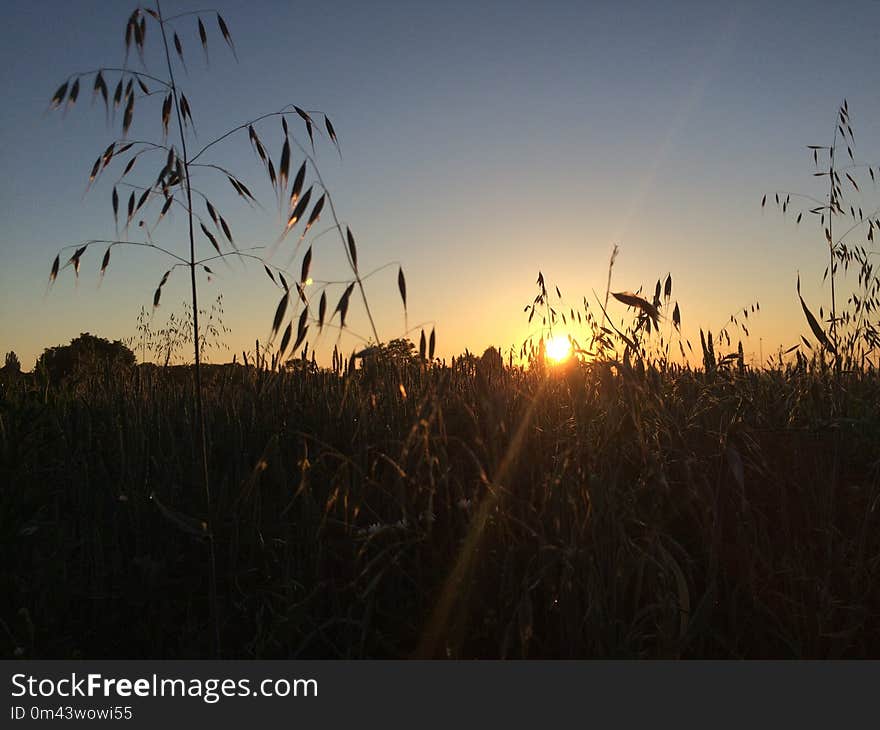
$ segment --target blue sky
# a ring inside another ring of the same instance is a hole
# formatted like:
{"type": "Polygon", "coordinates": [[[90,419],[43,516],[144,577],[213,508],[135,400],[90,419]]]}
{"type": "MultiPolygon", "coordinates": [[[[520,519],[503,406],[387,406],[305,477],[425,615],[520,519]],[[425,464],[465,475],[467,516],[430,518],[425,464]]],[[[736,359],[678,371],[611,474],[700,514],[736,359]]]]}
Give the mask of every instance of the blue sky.
{"type": "MultiPolygon", "coordinates": [[[[634,290],[672,272],[688,337],[700,326],[717,329],[731,313],[758,299],[762,307],[746,352],[791,345],[806,328],[793,285],[800,269],[806,297],[817,305],[828,298],[820,283],[826,255],[819,230],[759,208],[764,191],[787,190],[821,194],[805,145],[829,142],[838,104],[848,98],[860,158],[880,162],[880,99],[877,95],[880,3],[756,3],[323,2],[216,2],[234,37],[240,63],[225,50],[213,14],[203,13],[209,36],[210,66],[206,67],[192,17],[178,22],[189,69],[177,79],[192,103],[198,134],[195,147],[241,122],[291,103],[328,113],[339,135],[343,159],[322,139],[316,157],[343,222],[355,232],[363,271],[399,260],[408,275],[410,325],[436,326],[440,355],[520,342],[528,331],[522,307],[532,299],[538,269],[574,304],[603,290],[611,246],[621,244],[612,288],[634,290]]],[[[47,294],[48,268],[58,248],[84,239],[112,237],[111,175],[83,195],[92,161],[119,132],[84,90],[74,110],[46,113],[49,97],[68,73],[121,64],[128,3],[71,1],[8,4],[1,39],[0,178],[0,347],[17,351],[27,369],[42,350],[86,331],[112,338],[133,337],[140,306],[151,306],[153,290],[168,266],[151,252],[115,249],[108,274],[98,288],[101,249],[86,255],[78,282],[67,271],[47,294]]],[[[278,296],[260,267],[233,263],[201,290],[205,303],[222,291],[232,354],[266,338],[278,296]]],[[[265,207],[256,213],[238,204],[225,180],[200,179],[244,244],[274,240],[281,221],[265,177],[243,135],[216,147],[215,161],[239,172],[265,207]]],[[[393,266],[370,279],[367,288],[383,338],[405,333],[393,266]]],[[[339,240],[326,235],[314,243],[314,278],[336,279],[346,275],[339,240]]],[[[187,299],[186,276],[179,270],[170,279],[153,321],[158,326],[187,299]]],[[[155,136],[160,101],[138,103],[133,137],[155,136]]],[[[155,239],[183,252],[182,214],[155,239]]],[[[259,128],[277,161],[282,131],[273,121],[259,128]]],[[[201,4],[165,1],[165,15],[199,9],[201,4]]],[[[360,307],[352,304],[351,328],[369,334],[360,307]]],[[[877,207],[876,189],[862,188],[865,210],[877,207]]],[[[164,77],[159,56],[148,53],[149,70],[164,77]]],[[[327,332],[319,345],[331,348],[336,336],[327,332]]],[[[156,28],[149,28],[147,43],[155,48],[156,28]]]]}

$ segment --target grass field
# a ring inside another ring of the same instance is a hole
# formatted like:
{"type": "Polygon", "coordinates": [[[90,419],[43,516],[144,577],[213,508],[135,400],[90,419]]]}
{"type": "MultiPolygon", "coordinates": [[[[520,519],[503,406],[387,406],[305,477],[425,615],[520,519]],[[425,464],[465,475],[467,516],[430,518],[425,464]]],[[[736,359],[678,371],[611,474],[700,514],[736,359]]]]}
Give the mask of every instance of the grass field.
{"type": "Polygon", "coordinates": [[[465,357],[449,366],[395,363],[369,370],[280,372],[240,365],[209,368],[204,389],[213,516],[205,514],[189,374],[180,368],[93,369],[59,387],[26,375],[5,379],[0,402],[0,538],[4,555],[0,591],[0,646],[5,657],[202,657],[214,654],[206,524],[212,524],[217,567],[216,615],[225,657],[880,657],[880,383],[875,370],[848,372],[800,357],[794,363],[755,370],[742,366],[701,370],[592,362],[561,367],[487,368],[465,357]]]}

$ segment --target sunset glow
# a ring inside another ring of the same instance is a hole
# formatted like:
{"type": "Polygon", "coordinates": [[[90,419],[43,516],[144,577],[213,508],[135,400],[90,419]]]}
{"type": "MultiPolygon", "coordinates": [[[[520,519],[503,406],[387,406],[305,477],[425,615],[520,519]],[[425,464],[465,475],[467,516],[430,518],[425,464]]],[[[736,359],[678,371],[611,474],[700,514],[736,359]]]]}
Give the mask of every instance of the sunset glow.
{"type": "Polygon", "coordinates": [[[562,363],[570,357],[572,350],[571,343],[567,335],[558,335],[547,341],[545,350],[547,359],[553,363],[562,363]]]}

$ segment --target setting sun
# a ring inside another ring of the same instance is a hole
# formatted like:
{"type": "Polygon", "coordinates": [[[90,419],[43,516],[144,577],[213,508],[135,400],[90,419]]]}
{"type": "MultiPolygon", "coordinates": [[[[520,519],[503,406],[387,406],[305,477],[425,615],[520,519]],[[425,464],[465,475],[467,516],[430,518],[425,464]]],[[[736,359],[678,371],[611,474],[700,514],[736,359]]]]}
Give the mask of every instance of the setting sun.
{"type": "Polygon", "coordinates": [[[571,354],[572,348],[571,343],[568,337],[564,335],[554,337],[547,341],[546,346],[546,356],[551,362],[560,363],[568,359],[571,354]]]}

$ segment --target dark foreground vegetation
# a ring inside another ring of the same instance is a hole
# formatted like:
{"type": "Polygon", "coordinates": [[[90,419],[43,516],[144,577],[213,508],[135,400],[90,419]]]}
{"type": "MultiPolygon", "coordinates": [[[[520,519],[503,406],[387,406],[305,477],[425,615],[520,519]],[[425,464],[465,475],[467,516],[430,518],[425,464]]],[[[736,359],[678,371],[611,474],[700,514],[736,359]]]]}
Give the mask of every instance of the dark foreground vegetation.
{"type": "Polygon", "coordinates": [[[217,621],[225,657],[879,657],[880,643],[880,384],[876,372],[845,373],[798,357],[796,364],[761,370],[658,370],[603,364],[517,370],[464,358],[451,366],[371,368],[347,375],[307,368],[283,373],[235,365],[208,370],[204,396],[213,511],[205,516],[191,381],[162,368],[120,367],[87,372],[57,387],[36,376],[5,376],[0,407],[0,531],[2,555],[0,646],[5,657],[210,657],[215,653],[205,524],[212,524],[217,566],[217,621]]]}

